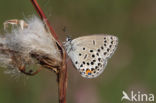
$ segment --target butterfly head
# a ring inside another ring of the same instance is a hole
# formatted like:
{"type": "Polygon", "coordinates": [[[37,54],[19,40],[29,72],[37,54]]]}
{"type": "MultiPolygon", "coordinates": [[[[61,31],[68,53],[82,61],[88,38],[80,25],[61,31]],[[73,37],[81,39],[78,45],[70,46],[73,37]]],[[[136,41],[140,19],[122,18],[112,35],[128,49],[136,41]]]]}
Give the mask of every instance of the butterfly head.
{"type": "Polygon", "coordinates": [[[72,40],[71,37],[67,36],[66,41],[64,44],[67,54],[69,53],[72,47],[72,43],[71,45],[72,40]]]}
{"type": "Polygon", "coordinates": [[[72,38],[68,36],[67,35],[66,42],[71,42],[72,40],[72,38]]]}

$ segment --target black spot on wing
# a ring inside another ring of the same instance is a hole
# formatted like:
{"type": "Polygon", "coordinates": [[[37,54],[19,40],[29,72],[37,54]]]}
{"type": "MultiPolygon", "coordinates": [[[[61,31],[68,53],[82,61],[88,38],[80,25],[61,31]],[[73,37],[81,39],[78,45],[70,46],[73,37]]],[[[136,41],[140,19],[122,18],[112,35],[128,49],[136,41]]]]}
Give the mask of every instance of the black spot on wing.
{"type": "Polygon", "coordinates": [[[95,40],[93,40],[93,45],[95,45],[95,40]]]}
{"type": "Polygon", "coordinates": [[[107,51],[108,53],[110,49],[108,47],[107,51]]]}
{"type": "Polygon", "coordinates": [[[92,57],[94,58],[95,56],[93,53],[92,57]]]}
{"type": "Polygon", "coordinates": [[[84,61],[81,63],[85,64],[85,61],[84,61]]]}
{"type": "Polygon", "coordinates": [[[106,53],[108,52],[104,52],[104,55],[108,54],[106,53]]]}
{"type": "Polygon", "coordinates": [[[104,49],[102,45],[101,47],[102,51],[104,49]]]}
{"type": "Polygon", "coordinates": [[[87,57],[87,54],[85,54],[84,59],[88,58],[87,57]]]}
{"type": "Polygon", "coordinates": [[[100,49],[99,49],[96,51],[100,52],[100,49]]]}
{"type": "Polygon", "coordinates": [[[75,64],[78,64],[78,61],[76,61],[75,64]]]}
{"type": "Polygon", "coordinates": [[[93,50],[90,50],[90,52],[93,52],[93,50]]]}

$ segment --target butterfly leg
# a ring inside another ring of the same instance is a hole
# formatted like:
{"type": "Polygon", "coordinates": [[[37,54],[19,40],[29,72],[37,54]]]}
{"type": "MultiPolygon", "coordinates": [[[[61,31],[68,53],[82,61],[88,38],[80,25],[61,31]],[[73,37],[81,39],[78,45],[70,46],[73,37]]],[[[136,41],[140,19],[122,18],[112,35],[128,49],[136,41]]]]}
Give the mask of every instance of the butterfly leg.
{"type": "Polygon", "coordinates": [[[15,26],[19,25],[22,30],[23,30],[23,29],[28,27],[28,25],[24,20],[12,19],[10,20],[8,20],[3,23],[4,27],[4,31],[5,30],[7,29],[9,24],[13,25],[17,25],[15,26]]]}

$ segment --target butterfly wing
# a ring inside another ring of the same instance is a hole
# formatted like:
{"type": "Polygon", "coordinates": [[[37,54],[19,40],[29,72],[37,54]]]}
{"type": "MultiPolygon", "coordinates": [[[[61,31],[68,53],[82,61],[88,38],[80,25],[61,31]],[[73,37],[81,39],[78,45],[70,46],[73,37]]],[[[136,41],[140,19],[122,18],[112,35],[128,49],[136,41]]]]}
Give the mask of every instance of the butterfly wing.
{"type": "Polygon", "coordinates": [[[105,68],[106,67],[108,58],[110,58],[113,54],[116,49],[116,47],[118,43],[118,38],[116,36],[106,35],[103,34],[101,35],[83,36],[75,39],[71,41],[71,48],[68,54],[72,61],[74,65],[83,77],[88,78],[94,78],[98,76],[102,73],[105,68]]]}

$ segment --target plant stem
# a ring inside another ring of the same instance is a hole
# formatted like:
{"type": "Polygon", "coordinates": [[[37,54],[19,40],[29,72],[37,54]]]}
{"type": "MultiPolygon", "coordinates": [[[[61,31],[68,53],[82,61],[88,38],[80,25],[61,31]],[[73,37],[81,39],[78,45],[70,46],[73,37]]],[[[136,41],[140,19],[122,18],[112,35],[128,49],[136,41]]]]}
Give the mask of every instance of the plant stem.
{"type": "Polygon", "coordinates": [[[42,20],[48,27],[51,33],[51,34],[55,39],[58,45],[58,47],[60,50],[62,54],[62,65],[59,69],[59,73],[57,75],[58,84],[59,98],[59,103],[66,103],[66,97],[67,81],[67,73],[66,58],[66,53],[62,44],[59,40],[56,33],[55,32],[53,28],[50,24],[42,9],[40,7],[38,3],[37,4],[37,0],[30,0],[32,3],[37,12],[42,20]]]}

